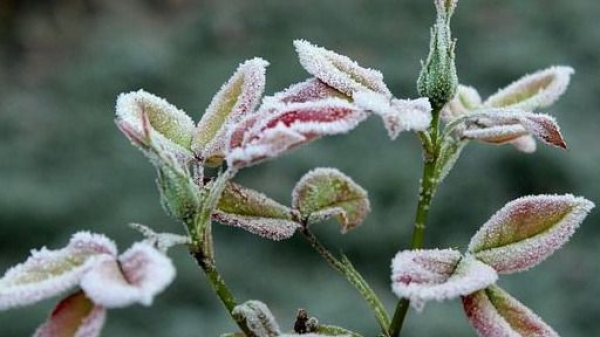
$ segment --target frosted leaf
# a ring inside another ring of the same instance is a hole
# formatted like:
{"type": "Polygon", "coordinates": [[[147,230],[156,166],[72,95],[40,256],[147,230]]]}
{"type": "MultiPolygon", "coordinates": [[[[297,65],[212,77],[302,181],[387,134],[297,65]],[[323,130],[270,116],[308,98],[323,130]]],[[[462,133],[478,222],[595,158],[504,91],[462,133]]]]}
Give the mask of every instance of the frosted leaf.
{"type": "Polygon", "coordinates": [[[505,206],[490,218],[471,239],[468,249],[475,257],[489,265],[500,273],[512,273],[528,269],[544,260],[569,240],[572,235],[594,205],[593,203],[581,197],[565,194],[567,195],[549,195],[527,196],[512,201],[505,206]]]}
{"type": "Polygon", "coordinates": [[[256,336],[265,337],[276,337],[281,336],[279,325],[269,309],[264,303],[256,300],[250,300],[235,307],[232,312],[233,316],[239,319],[243,319],[248,327],[256,336]]]}
{"type": "Polygon", "coordinates": [[[383,81],[383,75],[379,71],[362,67],[348,57],[341,55],[321,47],[316,46],[304,40],[295,40],[294,45],[298,54],[301,64],[309,73],[325,83],[348,96],[352,96],[355,92],[367,90],[378,92],[386,96],[391,97],[391,93],[383,81]]]}
{"type": "Polygon", "coordinates": [[[139,89],[138,91],[119,94],[116,105],[116,122],[120,129],[134,144],[143,148],[151,144],[156,147],[162,152],[172,152],[180,154],[188,154],[191,143],[194,123],[188,115],[163,99],[139,89]]]}
{"type": "Polygon", "coordinates": [[[538,316],[502,289],[496,286],[491,286],[486,289],[477,292],[462,298],[465,311],[471,325],[480,337],[558,337],[559,335],[538,316]]]}
{"type": "Polygon", "coordinates": [[[292,236],[296,230],[300,226],[297,222],[293,221],[292,210],[287,207],[280,204],[261,193],[234,183],[228,182],[222,194],[218,204],[217,209],[213,215],[213,219],[223,224],[241,228],[262,237],[274,240],[279,240],[286,239],[292,236]]]}
{"type": "Polygon", "coordinates": [[[117,259],[105,258],[84,275],[81,281],[81,287],[93,302],[108,308],[123,307],[135,303],[140,303],[147,306],[151,304],[154,296],[163,291],[172,281],[175,275],[175,269],[170,259],[145,242],[137,242],[117,259]]]}
{"type": "Polygon", "coordinates": [[[292,206],[299,211],[302,218],[309,223],[319,221],[334,216],[340,224],[341,232],[344,233],[359,225],[366,217],[370,210],[370,205],[367,192],[350,178],[338,170],[331,168],[317,168],[304,175],[296,185],[293,191],[292,198],[292,206]]]}
{"type": "Polygon", "coordinates": [[[106,314],[106,310],[102,307],[96,305],[87,298],[84,293],[80,291],[62,300],[55,308],[46,322],[38,328],[33,337],[95,337],[99,336],[105,321],[106,314]]]}
{"type": "Polygon", "coordinates": [[[526,153],[532,153],[536,151],[537,146],[534,137],[530,135],[526,135],[517,138],[509,142],[511,144],[520,151],[526,153]]]}
{"type": "Polygon", "coordinates": [[[224,157],[228,138],[229,128],[247,115],[253,112],[258,104],[263,93],[266,80],[265,75],[268,62],[260,58],[254,58],[241,64],[231,78],[226,82],[215,96],[197,126],[192,143],[192,149],[197,155],[205,160],[209,165],[214,166],[220,165],[224,157]]]}
{"type": "Polygon", "coordinates": [[[138,231],[145,237],[145,241],[152,246],[159,250],[160,252],[165,253],[167,252],[169,248],[179,245],[186,245],[191,243],[191,239],[186,236],[170,233],[157,233],[150,228],[144,225],[135,223],[131,223],[130,226],[138,231]]]}
{"type": "Polygon", "coordinates": [[[272,97],[267,98],[286,103],[300,103],[310,101],[314,101],[332,97],[343,98],[347,97],[317,78],[310,78],[302,82],[293,85],[281,92],[277,93],[272,97]]]}
{"type": "Polygon", "coordinates": [[[262,160],[275,157],[288,150],[323,136],[345,133],[353,129],[366,118],[366,113],[361,110],[357,110],[354,106],[345,100],[334,98],[329,98],[321,100],[286,104],[273,101],[260,109],[257,116],[251,116],[239,123],[242,127],[249,126],[242,130],[238,127],[232,129],[229,153],[227,159],[229,165],[239,167],[250,165],[262,160]]]}
{"type": "Polygon", "coordinates": [[[32,252],[30,257],[23,263],[9,269],[0,280],[0,310],[8,309],[31,304],[67,291],[77,286],[83,275],[97,263],[98,259],[105,256],[111,258],[116,255],[116,248],[113,242],[104,236],[85,232],[81,232],[74,235],[66,247],[58,250],[49,250],[45,248],[32,252]]]}
{"type": "Polygon", "coordinates": [[[396,138],[401,131],[413,130],[414,131],[425,131],[429,126],[432,118],[431,113],[431,106],[427,98],[421,98],[413,100],[402,100],[393,98],[391,99],[381,94],[370,91],[360,91],[353,95],[354,102],[359,107],[379,115],[382,119],[389,136],[392,140],[396,138]]]}
{"type": "MultiPolygon", "coordinates": [[[[479,113],[471,119],[466,120],[467,128],[462,132],[462,136],[466,138],[475,139],[496,144],[502,144],[516,141],[521,137],[530,134],[547,144],[566,149],[566,144],[560,131],[560,129],[554,118],[548,115],[531,113],[518,110],[506,109],[496,109],[479,113]]],[[[531,144],[518,144],[522,149],[531,150],[531,144]]]]}
{"type": "Polygon", "coordinates": [[[564,93],[570,81],[570,78],[574,71],[571,67],[563,66],[554,66],[525,76],[506,87],[500,90],[485,101],[484,105],[488,107],[502,107],[507,108],[520,109],[529,111],[550,106],[564,93]]]}
{"type": "Polygon", "coordinates": [[[478,108],[482,105],[482,100],[477,90],[471,86],[459,85],[455,97],[443,108],[441,116],[445,122],[448,122],[455,118],[461,117],[469,114],[469,112],[478,108]]]}
{"type": "Polygon", "coordinates": [[[493,269],[469,256],[462,256],[460,252],[452,249],[416,250],[399,252],[392,261],[392,290],[400,298],[408,298],[416,309],[420,311],[426,302],[432,300],[442,301],[470,294],[494,283],[497,279],[497,274],[493,269]]]}

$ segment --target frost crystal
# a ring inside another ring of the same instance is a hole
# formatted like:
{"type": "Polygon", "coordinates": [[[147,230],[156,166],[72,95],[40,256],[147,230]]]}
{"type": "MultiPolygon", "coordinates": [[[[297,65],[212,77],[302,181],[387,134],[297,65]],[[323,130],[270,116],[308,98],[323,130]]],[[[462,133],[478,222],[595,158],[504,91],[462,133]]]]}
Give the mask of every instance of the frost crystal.
{"type": "Polygon", "coordinates": [[[513,337],[558,337],[558,334],[538,316],[499,287],[493,286],[486,289],[482,290],[462,298],[463,304],[467,316],[472,326],[481,337],[496,337],[500,336],[513,337]]]}
{"type": "Polygon", "coordinates": [[[589,212],[594,207],[593,203],[583,198],[569,195],[544,195],[523,197],[510,202],[490,218],[472,238],[468,250],[472,254],[478,259],[488,264],[500,273],[511,273],[528,269],[544,260],[556,250],[566,243],[589,212]]]}
{"type": "Polygon", "coordinates": [[[257,106],[263,93],[266,80],[265,75],[268,62],[259,58],[254,58],[241,64],[231,78],[226,82],[215,96],[197,126],[192,144],[192,150],[210,165],[218,165],[224,159],[228,138],[229,128],[247,115],[253,112],[257,106]]]}
{"type": "Polygon", "coordinates": [[[431,113],[431,106],[427,98],[421,98],[413,100],[402,100],[393,98],[391,99],[384,95],[369,91],[360,91],[353,95],[354,102],[357,106],[374,113],[381,117],[391,139],[395,139],[401,131],[413,130],[414,131],[425,131],[429,126],[432,118],[431,113]]]}
{"type": "Polygon", "coordinates": [[[392,290],[398,297],[410,299],[413,306],[421,311],[426,301],[434,300],[441,301],[467,295],[493,284],[497,279],[497,274],[493,269],[468,255],[463,257],[460,252],[450,249],[436,250],[416,250],[399,252],[392,262],[392,290]]]}
{"type": "Polygon", "coordinates": [[[316,46],[304,40],[295,40],[294,42],[301,64],[309,73],[333,88],[351,97],[354,93],[365,90],[372,91],[391,97],[391,93],[383,81],[383,75],[379,71],[362,67],[348,57],[341,55],[321,47],[316,46]]]}
{"type": "Polygon", "coordinates": [[[78,292],[63,300],[58,304],[46,322],[38,328],[33,337],[96,337],[100,335],[106,316],[106,310],[102,307],[96,305],[87,298],[83,292],[78,292]]]}
{"type": "Polygon", "coordinates": [[[240,122],[237,127],[233,128],[230,134],[229,153],[227,157],[228,164],[232,166],[241,167],[254,164],[258,161],[274,157],[290,149],[318,138],[325,135],[341,134],[350,131],[366,118],[366,114],[346,101],[338,98],[328,98],[322,100],[288,104],[271,101],[263,106],[256,115],[250,116],[240,122]]]}
{"type": "Polygon", "coordinates": [[[277,93],[272,97],[268,98],[285,103],[299,103],[318,100],[333,97],[343,98],[346,97],[338,91],[328,85],[317,78],[310,78],[303,82],[295,84],[281,92],[277,93]]]}
{"type": "Polygon", "coordinates": [[[251,300],[235,307],[232,313],[235,317],[244,319],[248,327],[256,336],[265,337],[276,337],[281,336],[280,328],[274,317],[268,307],[262,302],[255,300],[251,300]]]}
{"type": "Polygon", "coordinates": [[[507,107],[529,111],[539,108],[547,107],[554,103],[565,91],[570,81],[570,78],[574,71],[571,67],[563,66],[554,66],[525,76],[506,87],[500,90],[485,101],[484,105],[488,107],[507,107]]]}
{"type": "Polygon", "coordinates": [[[370,210],[370,205],[367,192],[350,178],[338,170],[331,168],[317,168],[304,175],[296,185],[292,193],[292,206],[299,211],[302,218],[309,223],[320,221],[335,216],[340,225],[342,234],[358,226],[366,217],[370,210]]]}

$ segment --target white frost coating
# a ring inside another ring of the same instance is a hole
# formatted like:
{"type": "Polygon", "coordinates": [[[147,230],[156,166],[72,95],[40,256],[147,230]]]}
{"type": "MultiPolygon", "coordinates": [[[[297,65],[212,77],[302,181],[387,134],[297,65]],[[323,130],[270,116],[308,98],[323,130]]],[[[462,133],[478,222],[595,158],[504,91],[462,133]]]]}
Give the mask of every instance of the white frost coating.
{"type": "Polygon", "coordinates": [[[167,252],[169,248],[179,245],[185,245],[191,243],[190,238],[186,236],[170,233],[157,233],[150,228],[144,225],[136,223],[131,223],[129,226],[137,230],[145,237],[145,241],[152,246],[158,249],[160,252],[165,253],[167,252]]]}
{"type": "Polygon", "coordinates": [[[272,101],[260,109],[258,113],[260,117],[250,116],[246,120],[242,120],[240,124],[250,124],[249,128],[243,131],[243,136],[239,136],[239,128],[233,128],[227,159],[229,165],[240,167],[250,165],[264,159],[275,157],[292,148],[325,135],[331,135],[345,133],[353,129],[367,117],[366,113],[357,109],[347,101],[336,98],[327,98],[322,100],[288,104],[272,101]],[[234,136],[243,140],[234,141],[234,136]],[[231,147],[232,143],[236,147],[231,147]]]}
{"type": "Polygon", "coordinates": [[[266,69],[270,63],[260,58],[254,58],[239,65],[232,77],[225,83],[214,97],[196,128],[193,141],[192,150],[202,158],[219,157],[224,158],[230,128],[241,120],[245,116],[253,112],[259,103],[265,88],[266,78],[266,69]]]}
{"type": "Polygon", "coordinates": [[[528,196],[511,201],[490,218],[471,239],[468,249],[475,257],[494,268],[497,272],[505,274],[526,270],[540,263],[567,242],[595,204],[584,198],[567,194],[565,195],[550,195],[528,196]]]}
{"type": "Polygon", "coordinates": [[[489,97],[484,103],[485,106],[492,107],[507,107],[529,111],[550,106],[564,93],[570,81],[570,77],[574,72],[573,68],[566,66],[554,66],[523,77],[489,97]]]}
{"type": "Polygon", "coordinates": [[[496,286],[492,286],[487,289],[483,290],[462,298],[464,309],[471,325],[480,337],[558,337],[560,336],[537,315],[503,290],[496,286]]]}
{"type": "Polygon", "coordinates": [[[392,290],[400,298],[408,298],[415,309],[421,311],[426,302],[432,300],[442,301],[470,294],[494,283],[497,279],[497,274],[493,269],[468,255],[463,257],[460,252],[450,249],[436,250],[423,250],[405,251],[398,253],[392,262],[392,290]]]}
{"type": "Polygon", "coordinates": [[[298,223],[290,220],[241,215],[225,213],[220,211],[213,212],[213,219],[223,224],[243,229],[253,234],[255,234],[268,239],[278,241],[290,238],[300,226],[298,223]]]}
{"type": "Polygon", "coordinates": [[[461,135],[464,138],[480,140],[486,142],[496,144],[504,144],[515,140],[523,136],[530,135],[525,128],[519,124],[510,124],[506,125],[494,125],[482,128],[472,128],[464,130],[461,135]]]}
{"type": "Polygon", "coordinates": [[[459,85],[455,96],[443,109],[441,115],[444,122],[449,122],[455,118],[461,117],[469,114],[473,110],[480,108],[482,104],[482,100],[477,90],[472,87],[464,85],[459,85]]]}
{"type": "Polygon", "coordinates": [[[108,308],[122,307],[137,303],[150,306],[155,295],[161,292],[171,283],[175,276],[175,269],[171,260],[147,243],[143,242],[136,243],[119,257],[118,262],[114,259],[105,259],[99,263],[82,278],[81,287],[90,299],[96,303],[108,308]]]}
{"type": "Polygon", "coordinates": [[[275,318],[267,306],[262,302],[255,300],[251,300],[239,305],[238,305],[233,309],[232,313],[235,317],[239,317],[245,319],[247,326],[256,336],[265,337],[277,337],[281,336],[280,328],[275,318]]]}
{"type": "Polygon", "coordinates": [[[536,151],[537,146],[534,137],[530,135],[526,135],[517,138],[509,142],[511,144],[520,151],[526,153],[532,153],[536,151]]]}
{"type": "Polygon", "coordinates": [[[304,40],[295,40],[294,45],[298,54],[301,65],[312,75],[334,88],[348,96],[352,96],[355,92],[367,90],[374,91],[387,96],[391,98],[391,93],[383,81],[383,75],[379,71],[362,67],[348,57],[341,55],[321,47],[316,46],[304,40]]]}
{"type": "Polygon", "coordinates": [[[65,337],[69,336],[76,337],[99,337],[106,318],[106,310],[102,307],[95,305],[81,293],[77,293],[68,297],[59,303],[45,323],[42,324],[35,332],[34,337],[65,337]]]}
{"type": "Polygon", "coordinates": [[[0,280],[0,311],[16,307],[32,304],[39,301],[65,292],[77,286],[82,276],[96,264],[99,258],[104,257],[114,258],[116,254],[116,248],[113,242],[104,236],[85,232],[79,232],[72,237],[69,243],[65,248],[57,250],[50,250],[43,248],[37,251],[32,251],[31,256],[23,263],[9,269],[0,280]]]}
{"type": "Polygon", "coordinates": [[[431,113],[431,106],[427,98],[421,98],[413,100],[402,100],[388,97],[384,95],[371,91],[360,91],[353,94],[354,103],[361,108],[379,115],[382,119],[391,139],[395,139],[401,131],[413,130],[414,131],[423,131],[428,128],[432,118],[431,113]]]}
{"type": "Polygon", "coordinates": [[[125,134],[135,145],[140,146],[139,139],[143,139],[149,137],[153,145],[158,147],[166,152],[172,151],[176,153],[188,154],[191,142],[192,134],[195,127],[191,118],[183,111],[168,103],[165,99],[158,97],[143,90],[119,94],[116,105],[116,121],[121,129],[129,130],[131,132],[125,134]],[[144,120],[146,117],[149,122],[149,126],[145,126],[144,120]]]}
{"type": "Polygon", "coordinates": [[[317,78],[310,78],[302,82],[294,84],[280,92],[277,93],[271,97],[266,97],[265,100],[273,100],[285,103],[298,103],[334,97],[343,96],[340,92],[331,87],[317,78]]]}

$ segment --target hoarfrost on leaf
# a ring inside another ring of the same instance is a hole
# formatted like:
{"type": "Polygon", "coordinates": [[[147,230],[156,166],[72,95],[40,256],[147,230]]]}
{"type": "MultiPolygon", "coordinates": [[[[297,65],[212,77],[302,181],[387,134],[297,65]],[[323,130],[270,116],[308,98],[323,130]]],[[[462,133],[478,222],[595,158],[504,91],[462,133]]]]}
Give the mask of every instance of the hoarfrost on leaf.
{"type": "Polygon", "coordinates": [[[350,97],[356,92],[366,90],[373,91],[391,97],[391,93],[383,81],[383,75],[379,71],[362,67],[346,56],[341,55],[321,47],[316,46],[305,40],[295,40],[294,45],[298,54],[300,62],[306,71],[328,85],[350,97]]]}
{"type": "Polygon", "coordinates": [[[462,298],[463,305],[467,316],[471,325],[480,337],[496,337],[500,336],[513,337],[558,337],[559,335],[538,316],[502,289],[496,286],[491,286],[487,288],[466,296],[462,298]]]}
{"type": "Polygon", "coordinates": [[[266,80],[265,74],[268,62],[260,58],[254,58],[241,64],[231,78],[226,82],[215,96],[197,126],[192,143],[192,150],[210,166],[219,166],[226,154],[229,128],[247,115],[254,112],[263,94],[266,80]]]}
{"type": "Polygon", "coordinates": [[[268,100],[272,99],[273,100],[285,103],[300,103],[310,101],[314,101],[327,98],[347,98],[338,91],[317,78],[310,78],[302,82],[295,84],[284,90],[275,94],[274,96],[265,98],[268,100]]]}
{"type": "Polygon", "coordinates": [[[585,217],[594,206],[592,202],[581,197],[565,194],[567,195],[549,195],[527,196],[511,201],[488,220],[472,238],[468,248],[469,253],[490,266],[500,273],[512,273],[528,269],[544,260],[568,241],[585,217]]]}
{"type": "Polygon", "coordinates": [[[497,279],[497,273],[490,267],[468,255],[464,256],[458,251],[451,249],[417,250],[399,252],[392,262],[392,290],[398,297],[410,299],[412,306],[421,311],[426,301],[433,300],[442,301],[470,294],[494,283],[497,279]]]}
{"type": "Polygon", "coordinates": [[[370,205],[367,192],[350,178],[338,170],[331,168],[317,168],[304,175],[296,185],[293,191],[292,200],[293,207],[299,211],[302,218],[309,223],[319,221],[334,216],[340,224],[342,233],[344,233],[358,226],[365,218],[370,210],[370,205]]]}
{"type": "Polygon", "coordinates": [[[239,305],[238,305],[233,309],[232,314],[238,319],[243,319],[248,327],[256,336],[265,337],[276,337],[281,336],[281,332],[279,326],[269,308],[262,302],[255,300],[251,300],[239,305]]]}
{"type": "Polygon", "coordinates": [[[102,307],[95,304],[80,291],[69,296],[60,302],[55,308],[46,322],[39,327],[33,337],[95,337],[99,336],[105,321],[106,310],[102,307]]]}

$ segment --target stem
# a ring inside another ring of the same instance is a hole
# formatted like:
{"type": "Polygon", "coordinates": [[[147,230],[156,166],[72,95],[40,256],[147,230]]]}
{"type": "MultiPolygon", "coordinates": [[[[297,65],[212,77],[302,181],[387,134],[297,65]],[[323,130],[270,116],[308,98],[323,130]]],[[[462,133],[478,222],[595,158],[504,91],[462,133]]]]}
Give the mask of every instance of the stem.
{"type": "Polygon", "coordinates": [[[346,277],[346,278],[356,289],[371,307],[375,314],[377,320],[380,325],[383,332],[387,333],[387,328],[390,324],[390,319],[385,308],[380,300],[373,290],[359,272],[355,270],[351,263],[347,258],[343,257],[341,261],[332,254],[317,238],[306,226],[300,231],[310,244],[333,268],[346,277]]]}
{"type": "MultiPolygon", "coordinates": [[[[436,173],[436,169],[440,146],[438,138],[439,120],[440,111],[433,111],[433,117],[429,131],[429,135],[432,142],[432,148],[430,151],[425,145],[424,150],[423,159],[424,163],[419,194],[419,201],[417,206],[412,238],[411,249],[419,249],[423,247],[424,233],[432,199],[438,184],[436,173]]],[[[410,303],[408,299],[403,298],[398,303],[391,323],[389,329],[389,337],[399,337],[410,303]]]]}

